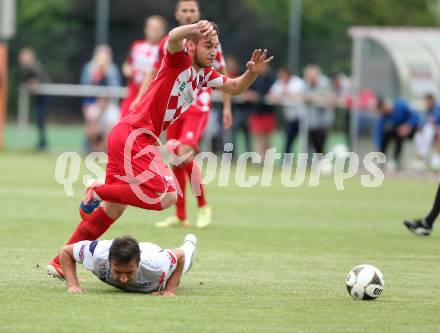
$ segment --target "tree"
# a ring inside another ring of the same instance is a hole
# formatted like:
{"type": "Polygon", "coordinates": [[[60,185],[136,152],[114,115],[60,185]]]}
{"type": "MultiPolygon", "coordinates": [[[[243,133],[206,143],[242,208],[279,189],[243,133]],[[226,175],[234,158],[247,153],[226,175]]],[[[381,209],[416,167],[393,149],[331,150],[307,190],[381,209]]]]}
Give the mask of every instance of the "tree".
{"type": "MultiPolygon", "coordinates": [[[[440,12],[440,0],[407,0],[403,1],[397,0],[372,0],[368,1],[362,0],[336,0],[328,1],[302,0],[302,9],[301,59],[303,65],[312,62],[322,65],[327,71],[338,70],[348,70],[350,66],[351,41],[347,35],[347,31],[350,26],[358,25],[401,26],[434,26],[439,24],[440,12]]],[[[281,38],[287,39],[289,6],[290,0],[267,1],[263,0],[247,0],[246,4],[263,20],[270,22],[280,34],[281,38]]]]}

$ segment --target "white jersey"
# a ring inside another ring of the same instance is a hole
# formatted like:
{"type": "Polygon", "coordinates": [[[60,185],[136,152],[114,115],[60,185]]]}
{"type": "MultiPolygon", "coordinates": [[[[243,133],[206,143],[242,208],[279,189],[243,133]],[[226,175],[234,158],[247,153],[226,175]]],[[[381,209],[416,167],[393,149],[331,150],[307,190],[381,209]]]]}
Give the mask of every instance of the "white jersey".
{"type": "Polygon", "coordinates": [[[109,250],[113,240],[95,240],[93,241],[81,241],[75,244],[73,248],[74,257],[76,262],[83,264],[86,269],[90,271],[102,281],[110,285],[127,291],[149,293],[163,289],[168,279],[177,267],[177,259],[174,253],[170,250],[166,249],[162,249],[157,245],[146,242],[139,243],[141,254],[141,259],[136,273],[131,283],[126,286],[120,286],[111,274],[110,263],[108,259],[109,250]]]}

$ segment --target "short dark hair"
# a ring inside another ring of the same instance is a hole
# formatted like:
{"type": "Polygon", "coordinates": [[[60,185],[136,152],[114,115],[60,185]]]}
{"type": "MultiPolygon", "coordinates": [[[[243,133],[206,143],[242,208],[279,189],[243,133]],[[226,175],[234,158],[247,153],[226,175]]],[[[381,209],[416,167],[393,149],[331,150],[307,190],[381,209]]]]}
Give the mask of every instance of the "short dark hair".
{"type": "Polygon", "coordinates": [[[146,23],[150,20],[157,20],[162,23],[165,29],[165,31],[168,27],[168,23],[166,19],[162,16],[158,15],[151,15],[145,19],[145,23],[146,23]]]}
{"type": "Polygon", "coordinates": [[[109,254],[108,258],[110,262],[115,261],[122,264],[126,264],[130,263],[134,258],[138,264],[140,260],[140,248],[137,240],[130,236],[122,236],[124,237],[115,238],[112,243],[110,247],[109,254]]]}
{"type": "MultiPolygon", "coordinates": [[[[209,21],[213,27],[213,28],[216,32],[218,37],[220,37],[220,33],[218,25],[214,22],[213,21],[209,21]]],[[[195,43],[198,43],[200,39],[199,37],[192,37],[188,39],[192,41],[195,43]]]]}
{"type": "Polygon", "coordinates": [[[199,8],[200,8],[200,5],[198,0],[178,0],[176,3],[176,8],[175,6],[176,10],[180,5],[183,2],[196,2],[199,8]]]}
{"type": "Polygon", "coordinates": [[[220,32],[219,27],[215,22],[211,21],[210,22],[214,29],[217,33],[218,37],[220,37],[220,32]]]}

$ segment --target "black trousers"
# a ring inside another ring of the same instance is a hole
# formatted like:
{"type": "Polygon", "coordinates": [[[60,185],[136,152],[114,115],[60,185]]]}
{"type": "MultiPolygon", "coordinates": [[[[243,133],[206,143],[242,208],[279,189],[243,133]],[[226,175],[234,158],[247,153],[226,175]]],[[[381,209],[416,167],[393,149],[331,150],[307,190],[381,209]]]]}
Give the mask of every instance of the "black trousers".
{"type": "Polygon", "coordinates": [[[285,148],[284,152],[287,153],[291,153],[292,147],[294,141],[298,135],[299,131],[299,120],[294,120],[286,123],[285,132],[285,148]]]}
{"type": "Polygon", "coordinates": [[[46,122],[46,112],[48,100],[48,97],[43,95],[37,95],[34,100],[34,106],[33,108],[35,120],[37,126],[38,132],[38,138],[37,149],[44,149],[47,145],[46,122]]]}
{"type": "Polygon", "coordinates": [[[382,131],[381,150],[382,153],[386,154],[386,152],[390,143],[394,141],[395,145],[394,154],[394,158],[396,162],[400,162],[402,146],[404,140],[413,138],[415,133],[415,129],[412,130],[410,134],[406,137],[402,137],[398,135],[398,130],[397,132],[398,127],[393,127],[391,128],[385,129],[382,131]]]}
{"type": "Polygon", "coordinates": [[[313,148],[315,153],[320,153],[324,154],[324,150],[327,138],[328,130],[325,128],[319,128],[317,129],[309,129],[309,147],[313,148]]]}

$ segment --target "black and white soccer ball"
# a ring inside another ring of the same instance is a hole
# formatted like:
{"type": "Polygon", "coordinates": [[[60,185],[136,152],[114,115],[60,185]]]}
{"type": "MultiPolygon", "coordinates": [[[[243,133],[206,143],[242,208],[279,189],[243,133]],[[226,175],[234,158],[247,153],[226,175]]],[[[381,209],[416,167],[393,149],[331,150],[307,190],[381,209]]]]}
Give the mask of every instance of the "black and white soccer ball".
{"type": "Polygon", "coordinates": [[[375,266],[365,264],[354,267],[349,273],[346,280],[346,284],[347,290],[351,297],[357,300],[373,300],[377,298],[382,294],[384,287],[384,279],[382,273],[375,266]]]}

